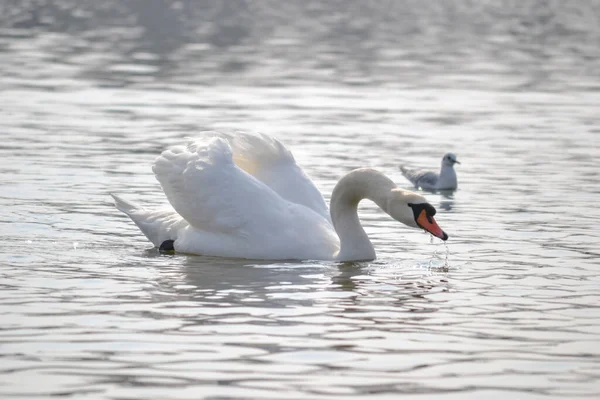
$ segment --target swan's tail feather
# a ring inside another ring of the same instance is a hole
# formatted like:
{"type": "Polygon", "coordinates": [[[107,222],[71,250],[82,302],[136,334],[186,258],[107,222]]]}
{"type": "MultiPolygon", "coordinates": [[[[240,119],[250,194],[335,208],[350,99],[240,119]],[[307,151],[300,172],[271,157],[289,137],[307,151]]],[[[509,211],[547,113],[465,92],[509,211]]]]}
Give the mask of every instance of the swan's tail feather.
{"type": "Polygon", "coordinates": [[[158,247],[166,240],[177,240],[176,232],[189,224],[179,215],[173,209],[169,208],[161,210],[147,210],[139,205],[124,199],[117,195],[111,194],[115,201],[115,206],[121,211],[129,216],[142,232],[154,245],[158,247]]]}
{"type": "Polygon", "coordinates": [[[119,210],[128,215],[131,216],[130,214],[137,210],[141,210],[144,209],[140,206],[134,203],[124,199],[117,195],[112,193],[109,194],[113,197],[113,198],[115,202],[115,205],[119,210]]]}

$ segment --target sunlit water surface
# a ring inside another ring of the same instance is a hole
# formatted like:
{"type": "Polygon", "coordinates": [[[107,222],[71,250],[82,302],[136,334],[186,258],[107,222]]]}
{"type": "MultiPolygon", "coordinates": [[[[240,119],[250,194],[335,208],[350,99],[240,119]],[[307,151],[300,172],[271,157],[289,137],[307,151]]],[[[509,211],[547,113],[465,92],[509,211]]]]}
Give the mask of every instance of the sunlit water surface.
{"type": "Polygon", "coordinates": [[[599,146],[600,60],[599,6],[597,2],[499,2],[503,6],[464,1],[438,2],[290,2],[51,2],[45,6],[2,0],[0,40],[0,396],[4,399],[57,397],[81,399],[399,399],[503,399],[598,398],[600,394],[600,208],[599,146]],[[361,263],[297,262],[257,262],[157,253],[128,218],[113,208],[109,191],[152,207],[166,202],[150,166],[160,151],[203,129],[223,127],[255,129],[280,137],[328,199],[336,180],[355,167],[371,166],[391,176],[402,188],[411,188],[397,170],[400,163],[437,168],[443,152],[454,151],[460,159],[458,192],[426,195],[438,210],[437,221],[451,235],[447,244],[400,225],[366,201],[359,212],[378,254],[377,261],[361,263]]]}

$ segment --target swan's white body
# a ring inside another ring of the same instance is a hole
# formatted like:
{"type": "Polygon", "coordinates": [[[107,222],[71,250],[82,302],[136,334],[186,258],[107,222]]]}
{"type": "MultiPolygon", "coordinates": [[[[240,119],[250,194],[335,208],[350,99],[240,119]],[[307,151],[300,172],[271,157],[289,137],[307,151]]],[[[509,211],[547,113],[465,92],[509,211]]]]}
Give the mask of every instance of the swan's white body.
{"type": "Polygon", "coordinates": [[[442,159],[441,167],[439,173],[435,172],[409,168],[403,165],[399,167],[402,173],[416,188],[420,188],[424,190],[453,190],[457,189],[457,177],[456,172],[454,169],[454,164],[459,163],[453,153],[446,153],[442,159]]]}
{"type": "Polygon", "coordinates": [[[279,141],[266,135],[246,132],[209,132],[201,132],[201,137],[185,146],[177,146],[163,152],[155,161],[153,170],[173,208],[161,210],[148,210],[114,195],[117,207],[131,218],[154,245],[158,247],[166,240],[174,240],[174,247],[177,252],[205,255],[257,259],[371,260],[375,258],[375,252],[358,219],[357,212],[358,201],[368,197],[397,219],[412,227],[418,227],[408,203],[425,203],[425,199],[417,194],[397,189],[395,184],[379,172],[368,169],[355,170],[341,180],[333,191],[331,219],[324,199],[312,182],[295,162],[293,156],[279,141]]]}

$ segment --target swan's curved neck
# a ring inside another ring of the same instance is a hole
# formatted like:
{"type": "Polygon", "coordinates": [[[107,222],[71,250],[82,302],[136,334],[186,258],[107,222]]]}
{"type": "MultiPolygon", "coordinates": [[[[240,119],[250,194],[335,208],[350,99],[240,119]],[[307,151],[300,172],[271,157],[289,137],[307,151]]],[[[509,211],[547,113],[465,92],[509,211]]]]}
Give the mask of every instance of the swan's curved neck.
{"type": "Polygon", "coordinates": [[[355,170],[343,177],[334,188],[331,199],[330,211],[333,224],[340,240],[340,250],[335,259],[339,261],[348,261],[371,260],[375,259],[375,251],[368,237],[360,223],[357,212],[358,205],[361,200],[366,198],[372,200],[387,213],[387,200],[390,193],[396,186],[393,181],[375,170],[365,168],[355,170]]]}

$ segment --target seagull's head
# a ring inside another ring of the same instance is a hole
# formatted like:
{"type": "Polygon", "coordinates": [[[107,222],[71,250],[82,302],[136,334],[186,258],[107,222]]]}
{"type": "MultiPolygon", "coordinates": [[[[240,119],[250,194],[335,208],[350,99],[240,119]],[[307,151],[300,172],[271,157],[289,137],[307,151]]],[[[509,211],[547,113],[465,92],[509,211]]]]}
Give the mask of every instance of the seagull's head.
{"type": "Polygon", "coordinates": [[[456,155],[453,153],[446,153],[443,157],[442,161],[442,165],[452,166],[455,164],[460,164],[460,163],[457,159],[456,155]]]}

